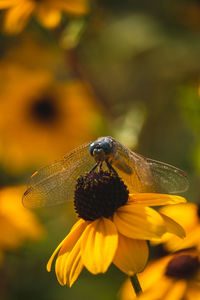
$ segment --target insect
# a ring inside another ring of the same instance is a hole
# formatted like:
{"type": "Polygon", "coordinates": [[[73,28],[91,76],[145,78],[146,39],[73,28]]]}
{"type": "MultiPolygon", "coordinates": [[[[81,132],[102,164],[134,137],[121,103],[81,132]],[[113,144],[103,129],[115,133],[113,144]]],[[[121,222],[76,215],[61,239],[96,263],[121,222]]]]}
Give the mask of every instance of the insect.
{"type": "Polygon", "coordinates": [[[176,193],[186,191],[188,187],[188,180],[186,175],[183,171],[168,164],[150,159],[144,157],[134,152],[110,136],[98,138],[95,142],[85,144],[75,149],[60,160],[55,161],[37,171],[32,175],[26,191],[23,196],[23,203],[25,207],[31,208],[49,206],[65,202],[73,199],[76,182],[79,176],[96,171],[100,169],[113,171],[121,178],[127,186],[130,193],[141,192],[176,193]]]}

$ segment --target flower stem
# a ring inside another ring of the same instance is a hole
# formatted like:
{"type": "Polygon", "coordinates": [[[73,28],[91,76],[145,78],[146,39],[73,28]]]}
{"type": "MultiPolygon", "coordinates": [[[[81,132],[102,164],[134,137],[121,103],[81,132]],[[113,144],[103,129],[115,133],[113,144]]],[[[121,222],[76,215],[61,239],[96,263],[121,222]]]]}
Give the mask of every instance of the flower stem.
{"type": "Polygon", "coordinates": [[[136,274],[132,276],[131,275],[130,279],[135,292],[137,296],[141,293],[142,293],[142,289],[140,285],[139,281],[136,274]]]}

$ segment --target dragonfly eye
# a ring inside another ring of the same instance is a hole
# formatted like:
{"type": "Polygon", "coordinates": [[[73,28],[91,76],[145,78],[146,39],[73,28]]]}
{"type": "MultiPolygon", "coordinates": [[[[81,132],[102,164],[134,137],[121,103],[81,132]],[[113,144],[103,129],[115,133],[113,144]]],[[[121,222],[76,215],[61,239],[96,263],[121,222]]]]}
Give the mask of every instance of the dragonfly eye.
{"type": "Polygon", "coordinates": [[[112,149],[112,146],[107,142],[103,142],[102,144],[101,142],[101,147],[103,150],[105,154],[110,154],[112,149]]]}
{"type": "Polygon", "coordinates": [[[102,153],[102,152],[107,155],[111,153],[112,149],[112,147],[109,143],[104,141],[105,142],[94,142],[90,144],[89,151],[92,156],[94,156],[95,152],[96,154],[98,153],[102,153]]]}
{"type": "Polygon", "coordinates": [[[90,144],[89,148],[89,152],[91,155],[92,156],[93,156],[95,148],[96,149],[97,149],[98,143],[96,142],[94,142],[90,144]]]}

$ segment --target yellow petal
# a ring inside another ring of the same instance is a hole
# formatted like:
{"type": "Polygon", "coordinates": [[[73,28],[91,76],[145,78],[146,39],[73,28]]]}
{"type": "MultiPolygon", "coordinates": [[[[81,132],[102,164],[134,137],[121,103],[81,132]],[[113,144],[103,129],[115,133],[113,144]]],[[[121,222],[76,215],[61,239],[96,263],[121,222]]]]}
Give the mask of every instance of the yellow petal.
{"type": "Polygon", "coordinates": [[[142,284],[142,286],[143,290],[146,290],[150,288],[154,285],[160,280],[162,280],[166,270],[166,267],[171,258],[171,256],[167,256],[160,259],[158,259],[148,264],[144,271],[138,275],[139,279],[142,284]]]}
{"type": "Polygon", "coordinates": [[[167,232],[172,233],[178,236],[178,237],[183,238],[185,237],[185,232],[183,228],[177,223],[172,219],[169,217],[161,213],[160,214],[164,220],[166,225],[167,232]]]}
{"type": "Polygon", "coordinates": [[[143,292],[140,296],[139,299],[142,300],[163,300],[167,299],[165,297],[168,292],[173,287],[173,283],[174,283],[172,280],[167,278],[163,276],[164,277],[159,280],[152,286],[148,289],[147,290],[143,290],[143,292]]]}
{"type": "MultiPolygon", "coordinates": [[[[179,240],[179,243],[177,243],[173,244],[174,239],[171,238],[168,242],[167,244],[167,248],[170,249],[177,250],[189,248],[195,247],[199,247],[200,243],[200,226],[195,226],[197,227],[191,230],[191,231],[187,233],[186,238],[183,240],[179,240]]],[[[178,237],[176,241],[178,242],[178,237]]]]}
{"type": "Polygon", "coordinates": [[[151,208],[140,205],[135,204],[133,205],[128,205],[120,207],[114,214],[113,220],[119,232],[127,237],[135,239],[152,239],[161,237],[166,231],[165,223],[163,219],[158,212],[151,208]]]}
{"type": "Polygon", "coordinates": [[[188,204],[184,204],[172,206],[166,206],[159,211],[172,218],[177,222],[183,227],[186,233],[186,237],[182,240],[176,236],[169,234],[166,235],[164,240],[165,244],[165,248],[166,248],[170,251],[175,251],[186,248],[197,246],[200,244],[199,236],[200,234],[200,230],[197,212],[197,205],[192,203],[186,203],[188,204]]]}
{"type": "MultiPolygon", "coordinates": [[[[162,292],[160,288],[160,284],[156,284],[161,281],[162,283],[165,274],[166,266],[170,259],[170,256],[168,256],[150,263],[145,269],[142,273],[138,274],[138,278],[142,288],[143,292],[145,292],[145,295],[143,299],[147,300],[151,299],[155,300],[159,300],[163,298],[158,298],[149,298],[151,297],[151,293],[149,293],[149,290],[156,285],[159,286],[159,291],[162,292]]],[[[130,300],[135,299],[135,294],[130,280],[128,279],[122,286],[120,290],[120,299],[123,300],[130,300]]],[[[141,293],[140,297],[143,295],[141,293]]],[[[154,296],[153,293],[152,296],[154,296]]],[[[165,288],[165,283],[164,286],[165,288]]]]}
{"type": "MultiPolygon", "coordinates": [[[[51,270],[51,266],[54,259],[56,255],[65,242],[66,242],[66,244],[71,240],[72,234],[71,236],[70,234],[66,236],[64,240],[60,243],[53,253],[49,260],[47,264],[47,271],[50,272],[51,270]]],[[[84,220],[80,219],[72,228],[71,232],[75,230],[77,227],[77,235],[78,233],[80,228],[82,228],[82,227],[85,222],[84,220]]]]}
{"type": "Polygon", "coordinates": [[[56,0],[56,1],[54,4],[55,7],[61,10],[63,10],[68,13],[78,15],[83,15],[89,12],[89,4],[87,0],[56,0]]]}
{"type": "Polygon", "coordinates": [[[116,251],[118,242],[118,234],[115,226],[113,222],[105,218],[101,218],[94,221],[88,225],[82,236],[81,248],[82,258],[83,262],[85,266],[91,273],[95,274],[100,273],[105,273],[112,261],[116,251]]]}
{"type": "Polygon", "coordinates": [[[193,300],[200,299],[200,287],[197,282],[195,285],[195,283],[191,283],[188,287],[188,289],[185,296],[187,300],[193,300]]]}
{"type": "Polygon", "coordinates": [[[183,299],[184,295],[185,297],[185,293],[187,286],[187,282],[184,280],[177,280],[168,291],[166,294],[166,296],[162,299],[165,300],[178,300],[183,299]]]}
{"type": "Polygon", "coordinates": [[[84,266],[82,262],[81,256],[81,252],[80,247],[81,240],[80,237],[72,249],[71,252],[67,252],[62,254],[59,253],[56,263],[56,272],[57,278],[61,285],[65,285],[66,283],[70,288],[72,285],[78,277],[82,270],[84,266]]]}
{"type": "MultiPolygon", "coordinates": [[[[151,285],[148,284],[148,288],[146,288],[146,282],[144,285],[144,283],[140,278],[143,273],[138,275],[141,284],[143,292],[138,298],[138,299],[147,300],[165,300],[164,296],[167,292],[170,287],[173,286],[173,282],[171,280],[165,279],[165,277],[157,279],[157,284],[151,285]]],[[[135,292],[131,283],[130,279],[129,279],[125,281],[120,290],[120,300],[133,300],[137,299],[135,292]]],[[[152,274],[150,274],[149,280],[150,279],[152,274]]]]}
{"type": "Polygon", "coordinates": [[[88,222],[82,221],[81,223],[79,220],[79,224],[72,230],[70,232],[64,242],[58,254],[58,256],[56,262],[55,269],[58,281],[62,285],[68,284],[70,287],[76,279],[80,273],[83,267],[80,254],[80,238],[83,232],[87,226],[88,222]]]}
{"type": "Polygon", "coordinates": [[[61,18],[61,14],[59,10],[48,7],[47,7],[44,2],[44,5],[42,5],[38,6],[36,14],[38,19],[42,25],[48,28],[53,28],[57,26],[60,22],[61,18]]]}
{"type": "Polygon", "coordinates": [[[132,276],[137,273],[141,272],[144,269],[147,262],[148,256],[148,247],[146,241],[133,239],[128,238],[120,234],[119,233],[118,240],[118,246],[113,262],[120,270],[130,276],[132,276]]]}
{"type": "Polygon", "coordinates": [[[90,222],[88,221],[83,220],[85,219],[80,218],[72,227],[70,231],[70,232],[77,228],[78,227],[82,224],[85,223],[86,225],[90,222]]]}
{"type": "Polygon", "coordinates": [[[187,229],[189,229],[189,231],[192,227],[197,225],[199,221],[197,211],[197,205],[193,203],[185,203],[187,204],[182,204],[171,206],[171,205],[163,207],[159,210],[161,212],[170,217],[180,224],[186,231],[186,235],[187,233],[187,229]]]}
{"type": "Polygon", "coordinates": [[[128,278],[122,285],[120,288],[119,293],[119,299],[122,300],[132,300],[136,299],[136,296],[130,279],[128,278]]]}
{"type": "Polygon", "coordinates": [[[4,28],[6,32],[15,33],[17,33],[21,31],[25,26],[30,16],[34,9],[34,3],[32,2],[26,1],[28,2],[23,2],[23,3],[10,9],[6,12],[5,17],[4,28]]]}
{"type": "Polygon", "coordinates": [[[48,272],[52,271],[51,270],[52,263],[56,255],[64,243],[68,237],[67,235],[64,240],[60,243],[54,251],[48,262],[46,267],[48,272]]]}
{"type": "Polygon", "coordinates": [[[186,199],[182,197],[178,196],[165,194],[149,193],[138,193],[134,194],[130,194],[129,197],[129,201],[130,203],[141,204],[147,206],[157,206],[174,204],[185,203],[186,201],[186,199]]]}
{"type": "Polygon", "coordinates": [[[0,9],[4,9],[12,7],[18,4],[19,4],[19,0],[0,0],[0,9]]]}

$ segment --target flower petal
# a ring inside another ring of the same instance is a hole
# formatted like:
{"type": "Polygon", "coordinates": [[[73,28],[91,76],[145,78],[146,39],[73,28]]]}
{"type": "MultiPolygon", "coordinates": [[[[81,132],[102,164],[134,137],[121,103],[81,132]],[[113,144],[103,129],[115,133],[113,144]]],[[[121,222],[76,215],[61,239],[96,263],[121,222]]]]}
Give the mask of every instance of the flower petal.
{"type": "Polygon", "coordinates": [[[48,272],[52,271],[51,270],[52,263],[56,255],[64,243],[68,237],[67,235],[64,240],[60,243],[54,251],[48,262],[46,267],[48,272]]]}
{"type": "MultiPolygon", "coordinates": [[[[169,287],[173,285],[173,282],[171,280],[163,278],[159,278],[157,282],[156,288],[155,289],[155,285],[150,286],[147,288],[144,286],[146,285],[140,278],[143,273],[138,275],[140,281],[142,285],[142,287],[143,293],[140,294],[139,299],[146,300],[164,300],[164,294],[168,291],[169,287]]],[[[124,282],[124,283],[121,288],[119,293],[120,295],[120,300],[133,300],[137,299],[136,295],[131,282],[130,279],[129,279],[124,282]]],[[[151,273],[150,276],[152,275],[151,273]]]]}
{"type": "Polygon", "coordinates": [[[168,292],[173,287],[174,283],[174,281],[165,277],[163,277],[159,279],[156,284],[155,284],[147,290],[143,290],[143,293],[140,295],[140,299],[143,300],[163,300],[167,299],[165,297],[168,292]]]}
{"type": "Polygon", "coordinates": [[[82,236],[81,248],[82,258],[83,262],[85,266],[91,273],[95,274],[100,273],[105,273],[112,261],[116,251],[118,242],[118,234],[116,228],[114,224],[111,220],[105,218],[101,218],[94,221],[88,225],[82,236]]]}
{"type": "Polygon", "coordinates": [[[72,227],[70,231],[70,232],[74,230],[80,226],[80,225],[84,223],[85,224],[87,225],[89,222],[90,221],[85,221],[84,219],[80,218],[72,227]]]}
{"type": "Polygon", "coordinates": [[[0,0],[0,9],[4,9],[12,7],[19,4],[19,0],[0,0]]]}
{"type": "Polygon", "coordinates": [[[29,17],[33,11],[34,9],[34,3],[30,1],[25,2],[20,5],[14,7],[8,10],[5,15],[4,29],[6,32],[13,33],[17,33],[21,31],[25,26],[27,22],[29,17]]]}
{"type": "Polygon", "coordinates": [[[80,238],[88,223],[89,222],[82,221],[74,228],[73,228],[65,239],[59,252],[58,255],[55,266],[56,275],[59,282],[62,285],[68,284],[70,287],[76,279],[80,273],[83,267],[80,254],[80,238]]]}
{"type": "Polygon", "coordinates": [[[41,24],[45,27],[49,28],[53,28],[57,26],[60,22],[61,18],[61,14],[59,10],[51,8],[52,7],[47,7],[47,6],[44,2],[44,5],[42,5],[38,6],[37,11],[36,10],[37,17],[41,24]]]}
{"type": "Polygon", "coordinates": [[[160,242],[164,242],[165,244],[165,248],[170,251],[176,251],[181,249],[193,247],[197,247],[200,242],[199,238],[200,230],[199,222],[198,218],[197,209],[198,208],[196,204],[192,203],[188,203],[186,204],[182,204],[173,206],[169,206],[163,207],[160,211],[160,212],[165,214],[164,215],[174,219],[177,222],[183,227],[186,233],[186,237],[183,240],[176,236],[171,234],[166,234],[162,237],[162,241],[158,241],[160,244],[160,242]]]}
{"type": "MultiPolygon", "coordinates": [[[[69,233],[65,238],[57,247],[50,258],[47,264],[47,271],[50,272],[51,270],[51,266],[54,259],[59,250],[63,245],[66,241],[67,244],[68,242],[71,237],[71,236],[69,233]]],[[[74,229],[79,228],[80,228],[80,225],[81,227],[84,222],[85,224],[85,221],[81,219],[79,221],[75,223],[75,224],[72,228],[70,234],[74,229]]]]}
{"type": "Polygon", "coordinates": [[[88,13],[90,8],[89,9],[89,4],[87,0],[75,0],[77,1],[71,0],[56,0],[56,1],[54,4],[55,7],[66,12],[70,14],[79,15],[83,15],[88,13]]]}
{"type": "Polygon", "coordinates": [[[188,287],[187,291],[185,295],[186,299],[189,300],[200,299],[200,288],[198,284],[199,283],[194,283],[196,282],[192,283],[188,286],[188,287]]]}
{"type": "Polygon", "coordinates": [[[114,214],[113,220],[119,232],[127,237],[135,239],[152,239],[161,237],[166,231],[165,223],[163,219],[160,214],[151,208],[140,205],[135,204],[133,205],[128,205],[120,207],[114,214]]]}
{"type": "Polygon", "coordinates": [[[135,194],[129,194],[129,198],[128,203],[131,202],[129,203],[141,204],[147,206],[157,206],[174,204],[185,203],[186,201],[186,199],[182,197],[178,196],[165,194],[149,193],[137,193],[135,194]]]}
{"type": "Polygon", "coordinates": [[[168,291],[166,294],[166,296],[162,299],[165,300],[178,300],[183,299],[184,295],[185,297],[185,292],[187,287],[187,283],[186,280],[177,280],[168,291]]]}
{"type": "MultiPolygon", "coordinates": [[[[162,297],[160,298],[157,297],[153,298],[154,297],[153,293],[151,298],[147,296],[151,296],[151,293],[149,292],[158,282],[162,282],[165,278],[164,273],[165,275],[166,266],[169,261],[171,256],[166,256],[164,257],[148,264],[148,265],[142,273],[138,274],[138,278],[141,283],[143,292],[140,296],[141,297],[145,292],[145,295],[143,299],[147,299],[148,300],[154,298],[152,299],[154,300],[163,299],[162,297]]],[[[123,300],[130,300],[135,299],[135,293],[132,285],[130,279],[128,279],[122,286],[122,287],[120,291],[120,299],[123,300]]],[[[160,290],[160,285],[156,285],[159,286],[159,291],[162,292],[161,288],[160,290]]]]}
{"type": "Polygon", "coordinates": [[[171,205],[163,207],[159,210],[162,213],[170,217],[180,224],[186,231],[187,234],[187,229],[189,229],[189,231],[192,227],[196,227],[196,226],[199,222],[198,214],[197,209],[198,211],[198,207],[196,204],[192,203],[188,203],[184,204],[180,204],[171,206],[171,205]]]}
{"type": "Polygon", "coordinates": [[[181,238],[184,238],[185,236],[185,232],[182,226],[180,225],[172,219],[169,217],[161,213],[160,214],[164,220],[166,225],[167,232],[172,233],[176,235],[181,238]]]}
{"type": "Polygon", "coordinates": [[[143,271],[147,262],[148,256],[148,247],[146,241],[133,239],[128,238],[120,234],[118,236],[118,246],[113,262],[121,271],[125,273],[129,276],[133,276],[135,274],[143,271]]]}
{"type": "Polygon", "coordinates": [[[170,239],[171,240],[167,241],[166,248],[173,251],[177,251],[177,250],[189,248],[196,247],[199,249],[200,249],[200,238],[199,240],[200,232],[200,227],[199,225],[194,228],[194,229],[187,233],[186,238],[183,240],[181,240],[175,237],[170,239]]]}
{"type": "Polygon", "coordinates": [[[82,270],[84,266],[82,262],[80,246],[81,240],[79,237],[79,240],[78,240],[73,248],[70,253],[61,255],[59,253],[56,263],[56,272],[58,280],[61,284],[62,285],[67,284],[70,288],[72,285],[78,277],[82,270]]]}

